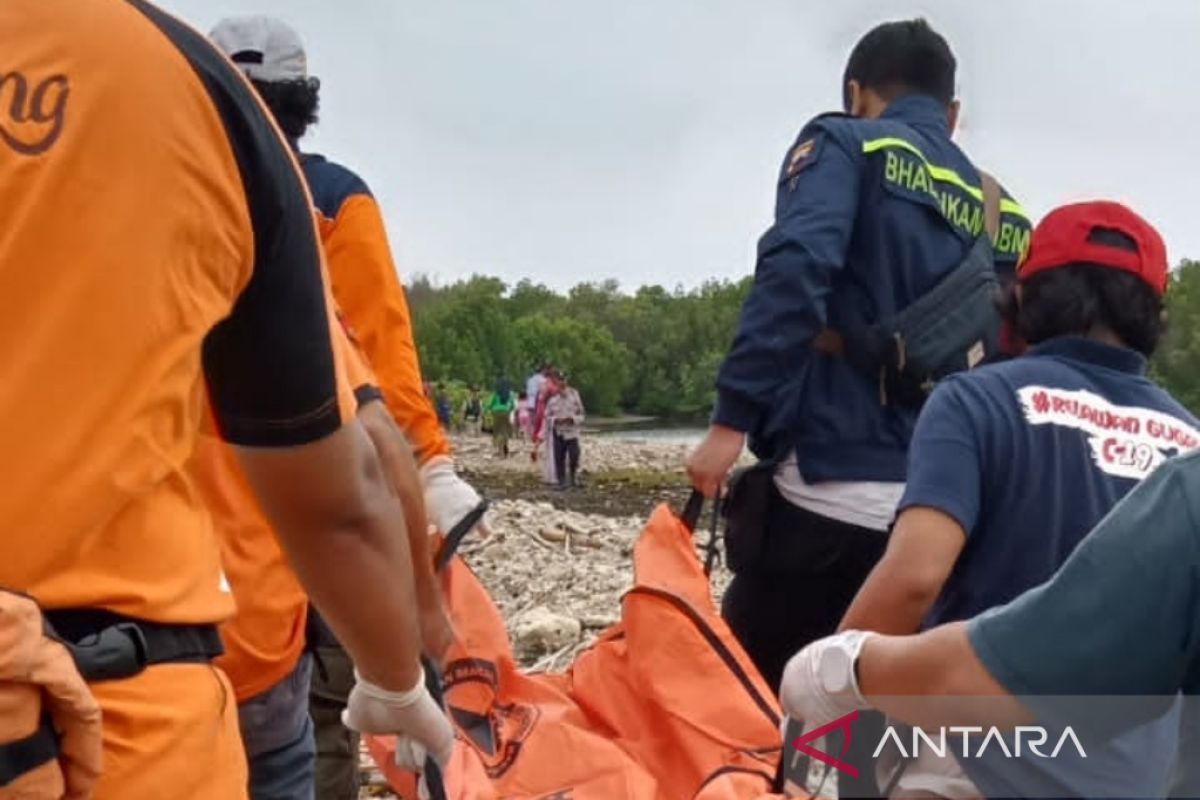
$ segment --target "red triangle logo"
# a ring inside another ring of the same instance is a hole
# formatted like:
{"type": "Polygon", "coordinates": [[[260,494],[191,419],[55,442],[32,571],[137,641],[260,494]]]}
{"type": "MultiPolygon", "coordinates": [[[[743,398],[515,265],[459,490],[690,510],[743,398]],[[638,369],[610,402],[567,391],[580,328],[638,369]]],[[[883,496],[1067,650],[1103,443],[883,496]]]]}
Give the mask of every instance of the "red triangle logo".
{"type": "Polygon", "coordinates": [[[856,710],[848,714],[800,736],[793,742],[793,746],[801,752],[854,778],[859,778],[859,769],[811,746],[809,742],[819,739],[832,731],[840,729],[844,730],[844,740],[842,752],[840,755],[844,757],[850,746],[852,737],[851,725],[859,716],[860,711],[856,710]]]}

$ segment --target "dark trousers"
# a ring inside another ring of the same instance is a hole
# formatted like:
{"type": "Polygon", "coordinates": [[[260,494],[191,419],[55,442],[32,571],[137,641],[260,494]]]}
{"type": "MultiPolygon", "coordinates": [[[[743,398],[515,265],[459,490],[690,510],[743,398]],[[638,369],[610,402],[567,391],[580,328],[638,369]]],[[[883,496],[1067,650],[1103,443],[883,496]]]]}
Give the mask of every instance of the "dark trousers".
{"type": "MultiPolygon", "coordinates": [[[[827,518],[790,504],[772,488],[764,522],[766,529],[758,565],[743,566],[733,579],[724,596],[722,614],[767,682],[778,692],[785,663],[805,645],[835,632],[851,601],[886,548],[887,534],[827,518]]],[[[871,770],[861,770],[858,781],[839,774],[839,796],[845,798],[878,796],[871,770]]],[[[877,737],[859,736],[856,730],[848,757],[849,763],[867,764],[877,737]],[[868,747],[864,755],[855,752],[859,744],[868,747]]]]}
{"type": "Polygon", "coordinates": [[[305,653],[291,674],[271,688],[239,705],[239,725],[246,753],[249,771],[249,795],[252,800],[314,800],[316,750],[313,724],[309,714],[309,693],[312,669],[312,656],[305,653]]]}
{"type": "Polygon", "coordinates": [[[559,486],[575,485],[576,475],[580,459],[580,444],[578,438],[566,438],[555,434],[554,439],[556,476],[559,486]]]}
{"type": "Polygon", "coordinates": [[[344,649],[334,643],[318,646],[316,650],[317,668],[313,670],[310,697],[310,711],[314,726],[317,753],[315,769],[316,800],[358,800],[360,786],[359,763],[359,735],[342,725],[341,716],[354,683],[353,663],[344,649]]]}

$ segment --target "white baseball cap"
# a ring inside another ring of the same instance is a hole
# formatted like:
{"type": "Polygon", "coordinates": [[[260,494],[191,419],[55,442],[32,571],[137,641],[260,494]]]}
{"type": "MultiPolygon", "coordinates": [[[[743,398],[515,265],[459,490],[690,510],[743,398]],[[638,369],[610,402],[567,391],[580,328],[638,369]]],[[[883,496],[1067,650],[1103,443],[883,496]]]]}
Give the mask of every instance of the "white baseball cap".
{"type": "Polygon", "coordinates": [[[307,78],[307,60],[302,41],[296,31],[279,19],[256,15],[225,18],[216,25],[209,37],[251,79],[267,82],[289,81],[307,78]]]}

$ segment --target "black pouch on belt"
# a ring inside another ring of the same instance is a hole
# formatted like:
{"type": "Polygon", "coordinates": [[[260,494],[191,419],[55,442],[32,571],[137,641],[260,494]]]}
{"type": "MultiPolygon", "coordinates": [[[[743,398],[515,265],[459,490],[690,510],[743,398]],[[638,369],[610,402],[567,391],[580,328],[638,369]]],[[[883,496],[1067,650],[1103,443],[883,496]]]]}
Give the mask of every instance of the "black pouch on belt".
{"type": "Polygon", "coordinates": [[[772,459],[735,471],[731,476],[723,508],[726,524],[724,539],[727,565],[735,573],[752,570],[759,565],[763,557],[769,513],[775,489],[774,482],[776,464],[772,459]]]}
{"type": "Polygon", "coordinates": [[[49,634],[62,641],[71,654],[80,672],[89,683],[134,677],[150,666],[168,663],[207,663],[223,653],[223,646],[215,624],[164,624],[129,617],[102,609],[80,608],[47,610],[44,614],[49,634]]]}

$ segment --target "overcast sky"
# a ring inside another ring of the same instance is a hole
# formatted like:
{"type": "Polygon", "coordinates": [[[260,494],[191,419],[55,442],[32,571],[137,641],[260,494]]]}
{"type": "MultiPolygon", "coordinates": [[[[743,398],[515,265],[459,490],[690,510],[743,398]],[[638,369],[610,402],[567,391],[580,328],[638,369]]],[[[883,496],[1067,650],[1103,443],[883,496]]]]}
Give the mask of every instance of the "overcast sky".
{"type": "Polygon", "coordinates": [[[693,285],[709,277],[742,277],[753,270],[754,243],[770,220],[775,178],[781,159],[805,120],[840,103],[840,79],[847,53],[861,33],[879,21],[923,14],[948,37],[957,56],[964,115],[958,139],[978,164],[994,172],[1036,218],[1061,202],[1102,196],[1127,202],[1160,227],[1172,260],[1200,257],[1200,60],[1200,2],[1190,0],[1009,0],[1005,3],[860,0],[428,0],[166,0],[161,4],[206,31],[226,13],[268,13],[288,20],[307,42],[311,71],[322,79],[322,121],[304,144],[359,171],[384,207],[401,274],[426,273],[444,282],[480,272],[514,282],[525,277],[561,288],[582,280],[618,279],[626,289],[646,283],[693,285]]]}

